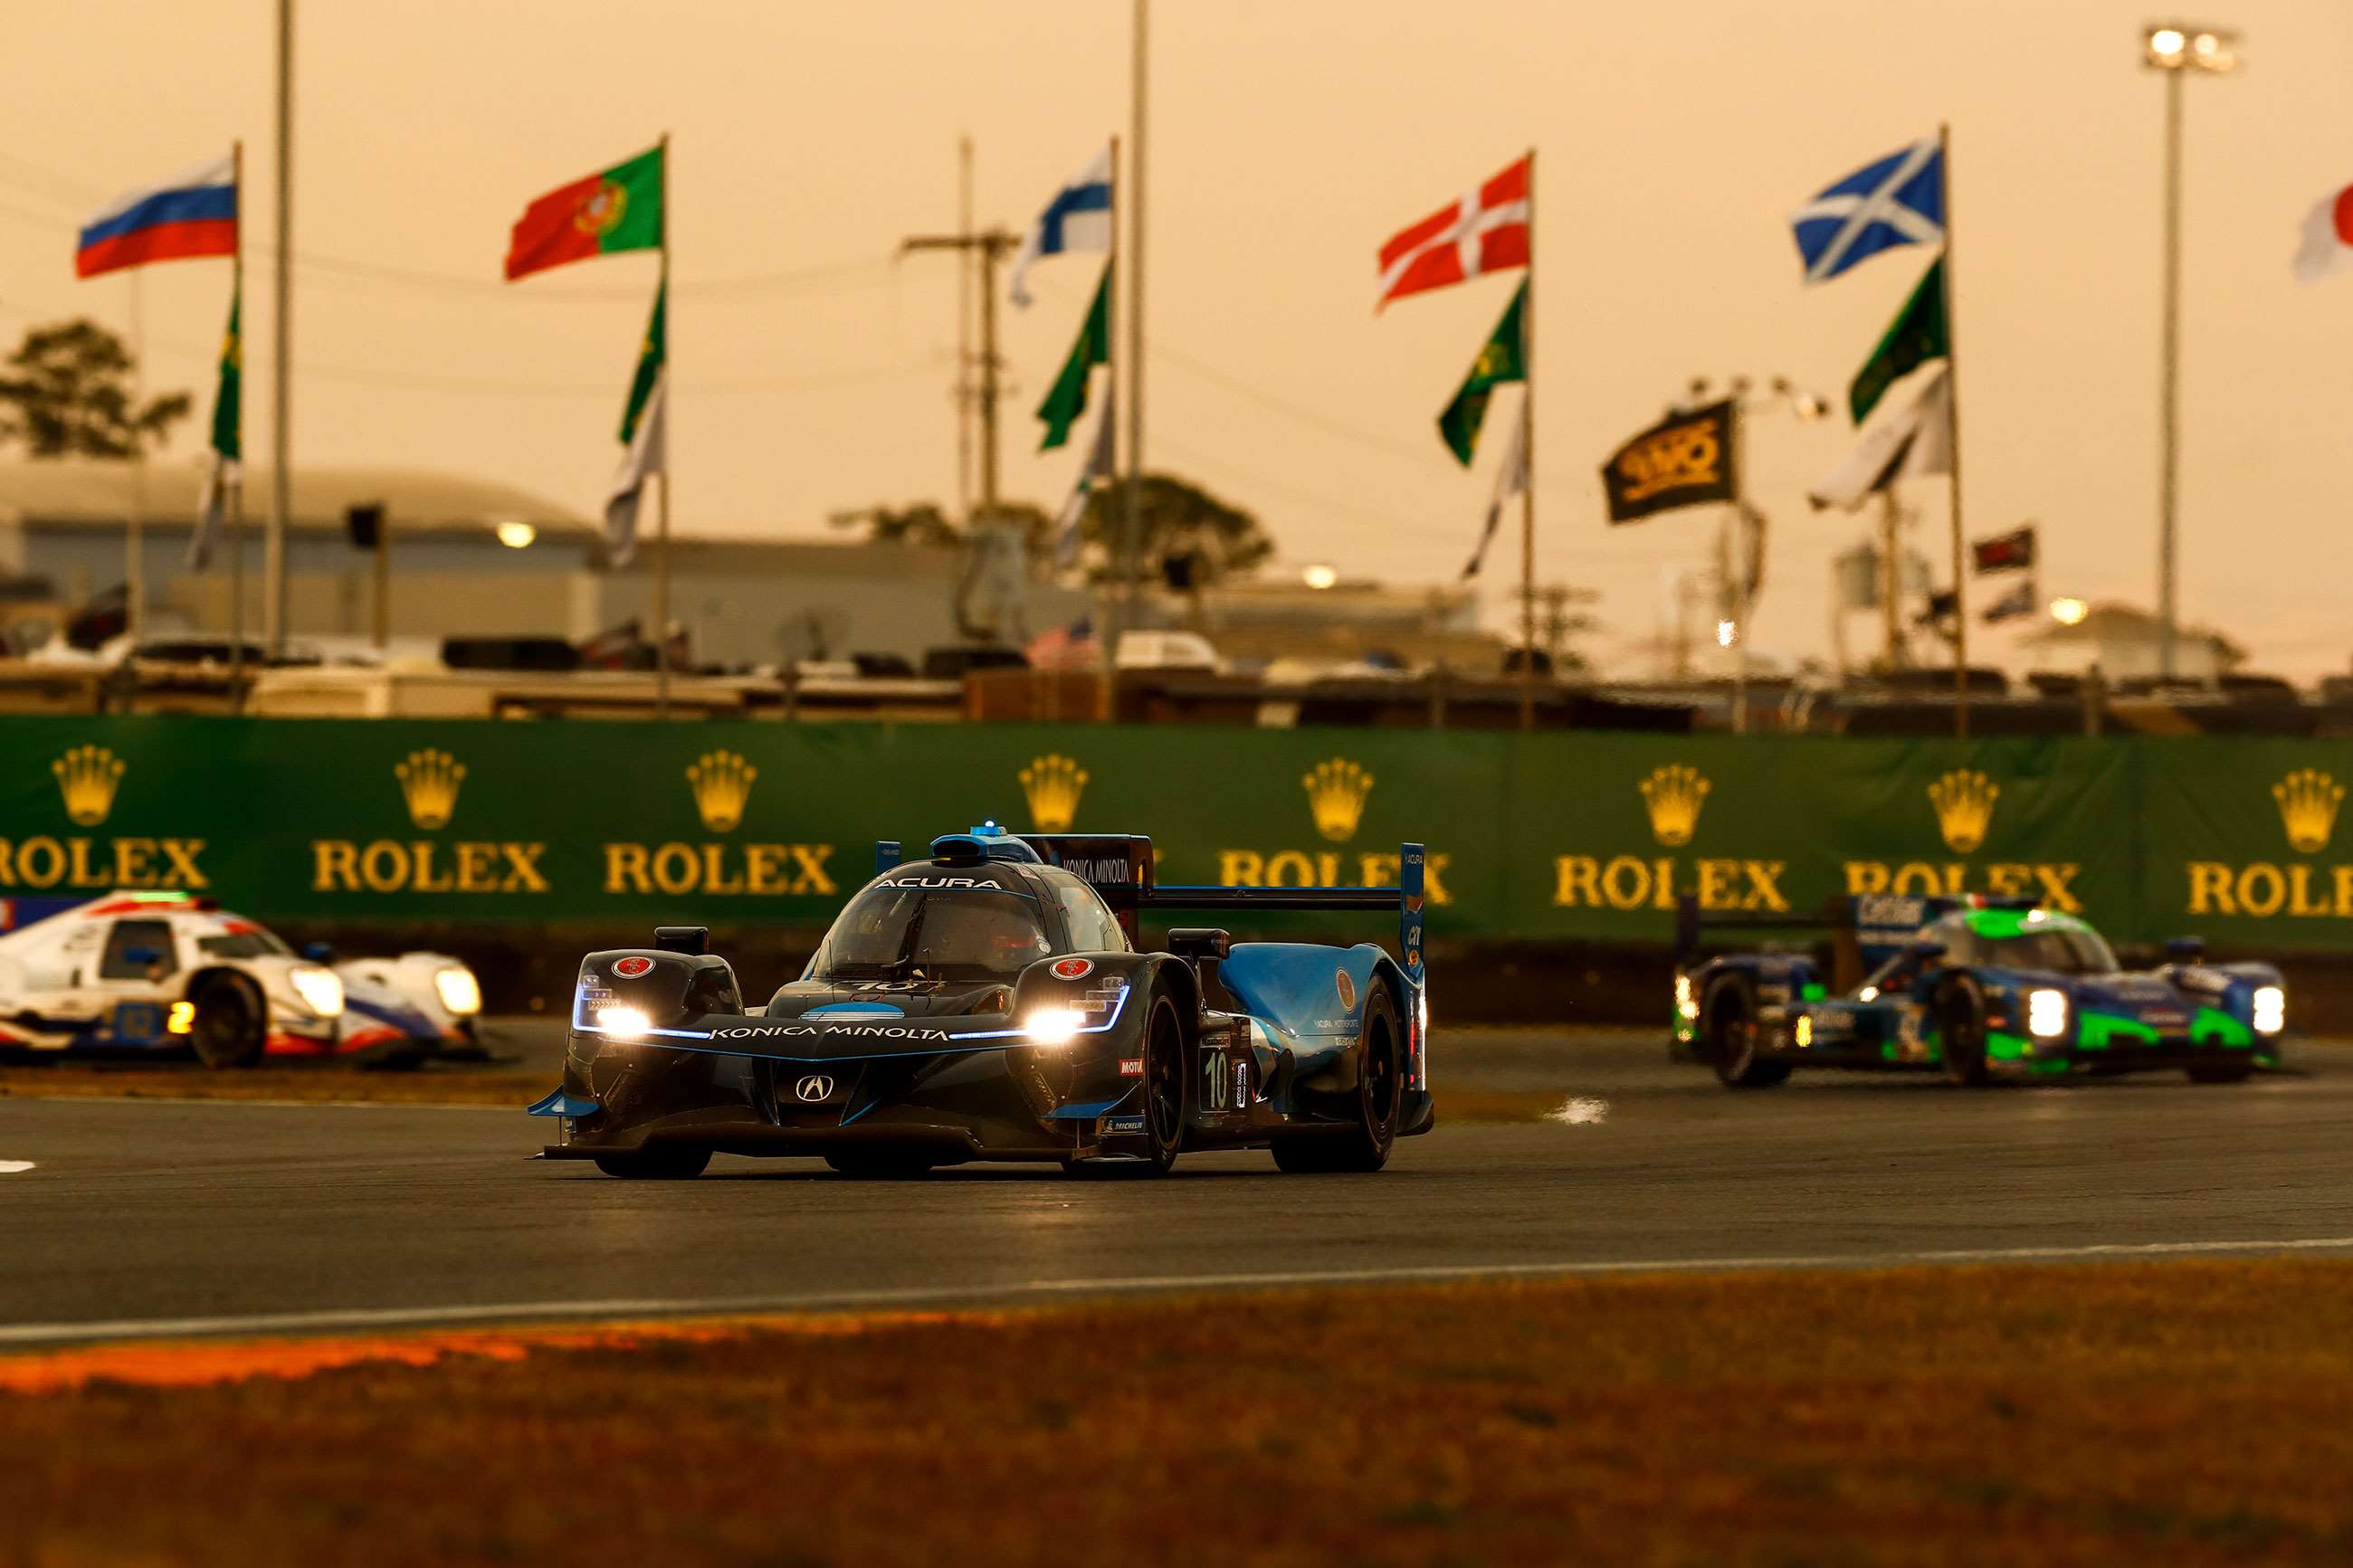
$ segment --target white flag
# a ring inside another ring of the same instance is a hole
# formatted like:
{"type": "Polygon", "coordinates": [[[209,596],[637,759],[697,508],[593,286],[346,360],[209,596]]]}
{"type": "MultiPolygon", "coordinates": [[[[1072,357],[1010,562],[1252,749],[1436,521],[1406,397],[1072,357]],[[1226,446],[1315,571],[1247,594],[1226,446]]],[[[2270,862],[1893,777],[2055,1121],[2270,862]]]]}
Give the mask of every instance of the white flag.
{"type": "Polygon", "coordinates": [[[1038,259],[1071,251],[1109,251],[1112,247],[1112,154],[1108,145],[1055,195],[1032,226],[1017,258],[1010,279],[1010,299],[1016,306],[1026,307],[1033,301],[1027,289],[1027,270],[1038,259]]]}
{"type": "Polygon", "coordinates": [[[198,521],[191,535],[183,569],[191,572],[202,572],[209,568],[215,548],[222,533],[230,489],[241,483],[241,464],[215,454],[213,466],[202,490],[198,521]]]}
{"type": "Polygon", "coordinates": [[[1948,367],[1939,364],[1919,395],[1897,414],[1871,426],[1838,466],[1808,493],[1814,508],[1855,510],[1868,496],[1888,488],[1897,479],[1950,473],[1951,468],[1948,367]]]}
{"type": "Polygon", "coordinates": [[[1108,480],[1114,477],[1114,439],[1113,398],[1108,389],[1101,408],[1095,436],[1086,459],[1057,521],[1055,563],[1058,570],[1067,570],[1077,564],[1082,541],[1080,525],[1097,480],[1108,480]]]}
{"type": "Polygon", "coordinates": [[[2353,185],[2329,194],[2310,210],[2304,223],[2301,244],[2293,265],[2294,274],[2299,283],[2310,284],[2353,267],[2353,185]]]}
{"type": "Polygon", "coordinates": [[[1517,416],[1510,421],[1511,431],[1496,477],[1495,488],[1474,553],[1461,574],[1464,582],[1477,576],[1482,568],[1485,553],[1498,531],[1506,504],[1525,491],[1527,485],[1527,455],[1525,443],[1526,419],[1517,416]]]}
{"type": "Polygon", "coordinates": [[[667,366],[659,373],[613,483],[606,507],[607,552],[611,565],[624,566],[634,557],[638,510],[648,477],[659,474],[666,477],[666,437],[667,366]]]}

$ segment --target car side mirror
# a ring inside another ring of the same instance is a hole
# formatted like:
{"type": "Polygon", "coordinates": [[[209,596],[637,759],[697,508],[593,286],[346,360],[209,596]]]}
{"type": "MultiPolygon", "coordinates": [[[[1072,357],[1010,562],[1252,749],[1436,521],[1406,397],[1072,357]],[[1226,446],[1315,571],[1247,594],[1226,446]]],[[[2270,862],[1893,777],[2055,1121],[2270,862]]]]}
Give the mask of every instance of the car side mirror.
{"type": "Polygon", "coordinates": [[[2205,955],[2205,944],[2201,937],[2169,938],[2164,944],[2164,953],[2168,963],[2179,964],[2193,964],[2202,962],[2205,955]]]}
{"type": "Polygon", "coordinates": [[[324,942],[313,942],[304,945],[301,951],[302,958],[322,965],[333,963],[334,950],[331,943],[324,942]]]}

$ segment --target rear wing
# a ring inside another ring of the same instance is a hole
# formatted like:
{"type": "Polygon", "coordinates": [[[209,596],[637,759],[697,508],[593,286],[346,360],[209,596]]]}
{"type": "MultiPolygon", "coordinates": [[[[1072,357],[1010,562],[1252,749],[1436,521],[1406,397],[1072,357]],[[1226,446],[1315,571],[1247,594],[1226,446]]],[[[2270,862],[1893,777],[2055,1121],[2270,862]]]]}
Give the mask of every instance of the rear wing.
{"type": "MultiPolygon", "coordinates": [[[[1042,862],[1063,868],[1087,881],[1111,907],[1132,942],[1138,940],[1138,919],[1142,910],[1394,910],[1398,912],[1399,950],[1408,978],[1417,988],[1424,984],[1424,922],[1427,866],[1425,847],[1418,842],[1400,845],[1398,881],[1394,887],[1282,887],[1155,884],[1155,856],[1149,837],[1135,835],[1032,834],[1017,836],[1042,862]]],[[[875,871],[878,877],[902,863],[903,852],[900,842],[884,840],[876,844],[875,871]]]]}
{"type": "Polygon", "coordinates": [[[1695,896],[1685,894],[1676,900],[1673,937],[1674,963],[1677,972],[1687,972],[1700,963],[1706,934],[1712,931],[1754,932],[1761,936],[1829,932],[1833,960],[1833,985],[1841,992],[1860,986],[1865,969],[1876,967],[1878,961],[1866,958],[1858,945],[1854,899],[1832,899],[1815,911],[1719,911],[1704,910],[1695,896]]]}

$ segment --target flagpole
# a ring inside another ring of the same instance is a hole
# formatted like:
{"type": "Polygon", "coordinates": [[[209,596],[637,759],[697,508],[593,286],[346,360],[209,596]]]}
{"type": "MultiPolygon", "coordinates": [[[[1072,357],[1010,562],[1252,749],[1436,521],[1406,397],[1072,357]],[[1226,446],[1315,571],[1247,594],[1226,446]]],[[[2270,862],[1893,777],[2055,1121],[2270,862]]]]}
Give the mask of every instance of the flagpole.
{"type": "MultiPolygon", "coordinates": [[[[1119,714],[1118,671],[1114,651],[1125,619],[1119,597],[1121,585],[1115,574],[1100,632],[1099,656],[1103,666],[1103,699],[1097,719],[1108,721],[1119,714]]],[[[1116,313],[1124,305],[1132,313],[1134,305],[1119,296],[1121,138],[1114,132],[1110,139],[1109,250],[1105,276],[1113,285],[1113,310],[1116,313]]],[[[1121,409],[1120,376],[1128,357],[1119,350],[1117,332],[1111,331],[1103,346],[1107,362],[1105,420],[1112,447],[1111,477],[1115,485],[1120,471],[1116,420],[1121,409]]],[[[1134,488],[1132,483],[1121,489],[1122,518],[1114,530],[1107,525],[1106,533],[1116,532],[1117,545],[1110,553],[1124,564],[1130,530],[1127,519],[1134,488]]],[[[1107,515],[1110,497],[1105,495],[1107,515]]]]}
{"type": "Polygon", "coordinates": [[[1521,407],[1522,430],[1523,501],[1521,616],[1523,637],[1520,701],[1520,727],[1524,731],[1534,729],[1535,681],[1535,494],[1534,397],[1535,357],[1534,353],[1535,248],[1535,148],[1530,147],[1527,156],[1528,271],[1521,319],[1524,388],[1521,407]]]}
{"type": "Polygon", "coordinates": [[[130,268],[132,358],[130,379],[132,501],[125,532],[126,630],[135,643],[145,628],[146,608],[143,570],[143,525],[148,499],[145,449],[135,422],[143,392],[144,330],[143,266],[130,268]]]}
{"type": "Polygon", "coordinates": [[[273,433],[271,507],[265,552],[267,642],[272,655],[283,653],[288,605],[286,549],[290,509],[290,449],[291,182],[293,0],[278,0],[278,25],[273,359],[273,433]]]}
{"type": "MultiPolygon", "coordinates": [[[[237,462],[234,474],[216,473],[221,483],[228,487],[230,559],[230,688],[233,711],[243,712],[245,700],[243,661],[245,628],[243,589],[244,584],[242,477],[243,448],[242,342],[241,307],[243,266],[242,233],[246,197],[243,189],[243,147],[241,138],[233,142],[233,188],[235,206],[232,315],[237,328],[237,349],[238,359],[237,462]]],[[[216,450],[216,465],[222,463],[221,455],[216,450]]]]}
{"type": "Polygon", "coordinates": [[[666,288],[670,258],[670,205],[673,194],[668,158],[670,134],[666,130],[659,140],[661,192],[660,249],[660,281],[657,288],[664,307],[662,356],[658,375],[663,405],[657,412],[665,424],[659,434],[662,442],[654,591],[654,619],[657,646],[657,716],[666,721],[670,715],[670,619],[671,510],[674,466],[670,454],[668,404],[676,380],[668,345],[669,334],[666,315],[666,288]]]}
{"type": "Polygon", "coordinates": [[[1965,567],[1963,506],[1957,319],[1953,305],[1955,269],[1955,227],[1948,122],[1939,122],[1939,160],[1944,197],[1945,239],[1941,283],[1947,328],[1947,399],[1949,454],[1950,551],[1954,579],[1955,652],[1955,735],[1961,740],[1968,737],[1968,608],[1965,567]]]}
{"type": "MultiPolygon", "coordinates": [[[[1135,623],[1140,601],[1140,574],[1137,555],[1142,544],[1141,489],[1145,459],[1143,441],[1144,374],[1143,349],[1145,180],[1145,136],[1148,76],[1148,0],[1134,0],[1133,12],[1131,104],[1134,191],[1130,220],[1132,243],[1127,294],[1128,393],[1126,405],[1128,481],[1124,490],[1120,555],[1124,612],[1117,625],[1122,631],[1135,623]]],[[[1109,653],[1115,672],[1118,637],[1114,635],[1109,653]]]]}

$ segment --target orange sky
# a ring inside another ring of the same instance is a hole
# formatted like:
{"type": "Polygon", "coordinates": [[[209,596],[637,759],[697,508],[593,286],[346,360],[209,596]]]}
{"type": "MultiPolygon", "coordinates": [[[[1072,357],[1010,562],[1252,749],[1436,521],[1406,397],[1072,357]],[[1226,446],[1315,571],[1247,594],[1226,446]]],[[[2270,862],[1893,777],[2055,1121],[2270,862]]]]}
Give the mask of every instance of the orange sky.
{"type": "MultiPolygon", "coordinates": [[[[1378,242],[1535,143],[1539,167],[1540,574],[1603,590],[1601,653],[1630,656],[1656,628],[1666,574],[1698,561],[1715,520],[1698,511],[1606,530],[1596,465],[1695,374],[1786,374],[1834,398],[1928,258],[1883,255],[1832,283],[1802,289],[1784,214],[1834,176],[1951,121],[1965,475],[1972,533],[2043,521],[2046,595],[2154,596],[2160,85],[2137,67],[2142,7],[2109,0],[1699,0],[1599,8],[1535,0],[1160,0],[1155,17],[1149,263],[1148,454],[1259,511],[1291,563],[1324,560],[1400,582],[1450,580],[1476,530],[1497,442],[1463,474],[1431,425],[1511,290],[1500,278],[1371,311],[1378,242]]],[[[954,494],[952,264],[886,261],[901,236],[953,223],[956,135],[978,140],[980,214],[1018,227],[1126,116],[1127,0],[1041,0],[1018,6],[873,0],[852,5],[311,0],[299,28],[297,216],[297,460],[413,463],[491,474],[592,510],[617,454],[613,432],[656,271],[651,256],[615,257],[509,286],[497,282],[508,226],[530,197],[673,133],[677,515],[692,531],[822,535],[829,510],[954,494]]],[[[2226,626],[2268,668],[2305,676],[2348,664],[2338,574],[2353,380],[2353,277],[2302,291],[2287,270],[2306,208],[2353,175],[2353,124],[2343,107],[2353,15],[2339,0],[2243,0],[2211,19],[2245,29],[2243,73],[2189,83],[2182,491],[2184,615],[2226,626]]],[[[272,5],[265,0],[90,0],[11,16],[11,87],[0,116],[0,336],[77,310],[123,322],[129,285],[72,279],[70,229],[106,195],[195,162],[240,133],[258,173],[269,167],[272,5]]],[[[1801,492],[1844,448],[1843,420],[1803,427],[1781,417],[1750,431],[1752,492],[1775,522],[1758,646],[1787,656],[1827,651],[1827,562],[1863,524],[1809,515],[1801,492]]],[[[1071,257],[1039,268],[1037,307],[1008,315],[1007,490],[1054,505],[1076,457],[1032,457],[1034,405],[1077,324],[1097,263],[1071,257]]],[[[208,392],[227,283],[218,262],[152,268],[146,307],[155,378],[208,392]]],[[[267,294],[256,266],[248,364],[268,363],[267,294]]],[[[249,449],[268,450],[267,384],[253,375],[249,449]]],[[[1932,554],[1943,561],[1943,499],[1920,494],[1932,554]]],[[[248,200],[249,233],[269,232],[266,180],[248,200]]],[[[1516,574],[1508,557],[1488,579],[1499,602],[1516,574]]]]}

